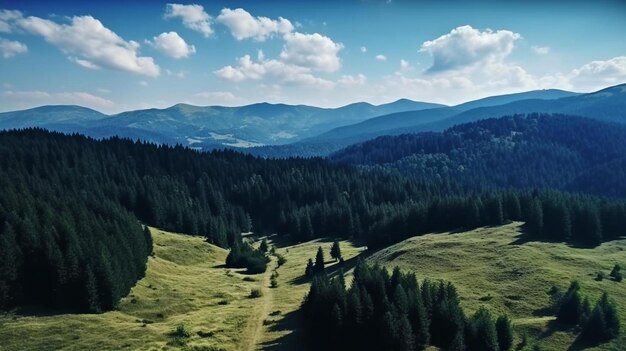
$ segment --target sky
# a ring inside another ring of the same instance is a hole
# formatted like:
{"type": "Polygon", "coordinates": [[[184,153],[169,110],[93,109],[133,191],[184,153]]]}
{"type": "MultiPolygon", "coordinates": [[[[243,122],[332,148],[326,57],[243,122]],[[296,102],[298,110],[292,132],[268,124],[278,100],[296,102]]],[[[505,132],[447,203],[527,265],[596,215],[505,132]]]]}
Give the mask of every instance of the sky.
{"type": "Polygon", "coordinates": [[[163,108],[179,103],[232,106],[263,102],[336,107],[359,101],[381,104],[403,98],[451,105],[486,96],[549,88],[588,92],[626,82],[626,1],[459,1],[344,0],[340,1],[201,1],[183,2],[135,1],[0,1],[0,112],[51,104],[69,104],[89,107],[108,114],[143,108],[163,108]]]}

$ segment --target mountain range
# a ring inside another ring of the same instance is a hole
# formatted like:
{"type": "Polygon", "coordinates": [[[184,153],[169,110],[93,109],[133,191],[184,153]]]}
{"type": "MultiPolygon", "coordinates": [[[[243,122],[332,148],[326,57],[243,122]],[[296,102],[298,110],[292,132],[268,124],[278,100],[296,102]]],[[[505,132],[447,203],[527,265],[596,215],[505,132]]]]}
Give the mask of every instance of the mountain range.
{"type": "Polygon", "coordinates": [[[626,83],[591,93],[583,94],[554,89],[533,91],[488,97],[452,106],[403,99],[386,104],[376,105],[360,102],[336,108],[323,108],[311,106],[261,103],[235,107],[215,106],[202,107],[185,104],[179,104],[163,109],[148,109],[124,112],[114,115],[107,115],[94,110],[78,106],[44,106],[26,110],[0,113],[0,129],[15,129],[37,127],[68,133],[78,133],[97,138],[117,136],[162,144],[179,144],[200,150],[209,150],[219,148],[234,148],[256,155],[267,157],[310,156],[324,156],[350,145],[368,140],[383,135],[396,135],[426,131],[442,131],[455,125],[500,116],[536,112],[569,114],[609,121],[626,122],[626,83]]]}

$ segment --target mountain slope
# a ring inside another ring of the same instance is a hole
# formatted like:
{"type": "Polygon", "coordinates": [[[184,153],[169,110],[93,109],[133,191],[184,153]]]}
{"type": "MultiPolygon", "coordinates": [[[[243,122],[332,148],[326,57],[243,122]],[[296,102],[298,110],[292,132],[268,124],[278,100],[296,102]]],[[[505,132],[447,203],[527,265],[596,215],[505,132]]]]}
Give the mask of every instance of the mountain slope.
{"type": "Polygon", "coordinates": [[[338,128],[301,142],[316,145],[333,145],[332,149],[337,150],[350,144],[360,142],[383,135],[396,135],[426,131],[442,131],[455,125],[471,122],[483,119],[508,115],[529,113],[533,112],[570,114],[602,120],[626,123],[626,84],[622,84],[584,95],[557,90],[546,90],[492,97],[446,108],[392,114],[378,117],[356,124],[338,128]],[[510,101],[499,106],[494,104],[510,101]]]}
{"type": "Polygon", "coordinates": [[[527,117],[518,116],[483,120],[456,126],[441,133],[429,132],[396,136],[385,136],[366,142],[350,146],[332,155],[331,158],[338,162],[371,166],[379,165],[400,170],[415,177],[428,179],[437,178],[452,179],[469,184],[495,186],[567,188],[571,190],[584,190],[603,195],[626,195],[626,182],[619,176],[626,150],[626,125],[566,115],[546,115],[532,114],[527,117]],[[593,175],[602,172],[603,182],[612,186],[600,187],[591,187],[593,175]],[[606,168],[610,163],[613,176],[606,168]]]}

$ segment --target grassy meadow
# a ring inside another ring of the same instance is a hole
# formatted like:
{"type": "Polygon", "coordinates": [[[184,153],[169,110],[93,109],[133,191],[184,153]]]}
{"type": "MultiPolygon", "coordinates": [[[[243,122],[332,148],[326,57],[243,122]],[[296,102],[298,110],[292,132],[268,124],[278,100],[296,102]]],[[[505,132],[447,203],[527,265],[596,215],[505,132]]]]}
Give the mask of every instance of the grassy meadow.
{"type": "MultiPolygon", "coordinates": [[[[301,350],[301,337],[298,333],[298,310],[309,287],[309,282],[303,275],[307,260],[314,259],[318,246],[324,247],[328,272],[335,274],[343,270],[348,277],[359,255],[364,254],[366,248],[354,246],[349,240],[340,242],[345,263],[334,262],[329,254],[332,241],[318,240],[293,245],[271,237],[267,238],[277,253],[287,259],[280,267],[276,255],[272,257],[265,274],[247,275],[241,271],[222,267],[228,251],[207,243],[201,238],[152,229],[154,241],[154,256],[149,258],[147,274],[121,302],[117,310],[100,314],[59,314],[24,310],[0,316],[0,350],[186,350],[205,351],[228,350],[301,350]],[[179,325],[184,325],[190,337],[176,337],[172,333],[179,325]],[[270,288],[270,277],[274,271],[278,274],[278,287],[270,288]],[[249,296],[253,289],[260,289],[262,296],[253,299],[249,296]]],[[[575,340],[575,331],[559,328],[544,310],[549,304],[548,291],[553,284],[566,289],[572,279],[580,280],[583,292],[594,304],[602,291],[607,291],[618,304],[622,325],[626,329],[626,283],[617,283],[607,279],[595,281],[596,272],[603,271],[607,276],[614,263],[626,264],[626,239],[610,242],[593,249],[575,248],[560,243],[524,242],[519,222],[499,227],[488,227],[466,232],[433,234],[412,238],[374,253],[363,255],[368,262],[415,272],[419,279],[446,280],[456,284],[465,311],[471,313],[483,305],[496,314],[506,313],[513,319],[517,346],[525,334],[529,343],[518,349],[529,350],[537,344],[543,350],[580,350],[575,340]]],[[[604,350],[624,350],[626,335],[623,330],[620,339],[591,349],[604,350]]]]}

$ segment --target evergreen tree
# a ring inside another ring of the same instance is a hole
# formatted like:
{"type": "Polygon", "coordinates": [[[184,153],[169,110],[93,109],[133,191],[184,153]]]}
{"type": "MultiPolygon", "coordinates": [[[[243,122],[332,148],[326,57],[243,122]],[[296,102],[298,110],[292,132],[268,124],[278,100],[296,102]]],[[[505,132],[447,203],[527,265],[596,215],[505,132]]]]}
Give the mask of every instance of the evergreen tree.
{"type": "Polygon", "coordinates": [[[261,242],[259,248],[259,249],[262,253],[266,253],[268,250],[268,243],[266,238],[264,238],[261,242]]]}
{"type": "Polygon", "coordinates": [[[318,247],[318,249],[316,255],[315,263],[314,268],[315,273],[323,273],[325,269],[324,255],[323,251],[321,247],[318,247]]]}
{"type": "Polygon", "coordinates": [[[496,321],[495,327],[496,327],[498,345],[500,351],[508,351],[512,347],[513,341],[513,333],[510,319],[506,316],[500,316],[496,321]]]}
{"type": "Polygon", "coordinates": [[[341,259],[342,257],[340,246],[338,241],[336,240],[335,239],[331,248],[330,253],[331,257],[337,261],[341,259]]]}
{"type": "Polygon", "coordinates": [[[309,259],[305,270],[305,276],[310,277],[312,277],[315,271],[314,269],[314,265],[312,259],[309,259]]]}
{"type": "Polygon", "coordinates": [[[568,290],[563,297],[556,315],[558,321],[565,324],[574,325],[580,323],[583,313],[582,299],[580,293],[580,286],[577,281],[573,281],[570,286],[568,290]]]}

